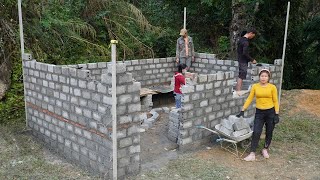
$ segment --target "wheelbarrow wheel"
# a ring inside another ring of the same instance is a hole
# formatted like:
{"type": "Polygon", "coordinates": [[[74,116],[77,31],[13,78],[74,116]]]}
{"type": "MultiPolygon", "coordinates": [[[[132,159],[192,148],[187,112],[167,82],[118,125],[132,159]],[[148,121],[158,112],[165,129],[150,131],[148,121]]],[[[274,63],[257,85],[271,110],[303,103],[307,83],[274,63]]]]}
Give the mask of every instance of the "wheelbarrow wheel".
{"type": "Polygon", "coordinates": [[[244,149],[246,149],[250,147],[251,143],[251,138],[247,138],[249,139],[246,139],[240,142],[240,147],[244,149]]]}

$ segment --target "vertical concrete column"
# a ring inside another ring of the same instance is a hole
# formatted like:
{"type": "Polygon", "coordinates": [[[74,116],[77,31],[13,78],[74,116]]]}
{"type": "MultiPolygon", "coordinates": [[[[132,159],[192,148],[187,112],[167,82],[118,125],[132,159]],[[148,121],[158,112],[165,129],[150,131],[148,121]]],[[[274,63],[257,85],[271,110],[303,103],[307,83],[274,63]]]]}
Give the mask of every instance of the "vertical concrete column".
{"type": "MultiPolygon", "coordinates": [[[[131,175],[139,173],[141,168],[140,159],[140,134],[139,130],[140,126],[140,116],[139,112],[141,111],[140,94],[141,85],[140,82],[134,82],[131,73],[126,72],[126,63],[117,63],[117,70],[116,68],[117,76],[117,120],[118,162],[118,178],[122,178],[126,175],[131,175]]],[[[112,67],[108,62],[108,68],[107,74],[102,74],[101,81],[109,86],[111,83],[112,73],[111,75],[112,67]]],[[[112,129],[111,125],[108,125],[108,129],[111,130],[112,129]]]]}

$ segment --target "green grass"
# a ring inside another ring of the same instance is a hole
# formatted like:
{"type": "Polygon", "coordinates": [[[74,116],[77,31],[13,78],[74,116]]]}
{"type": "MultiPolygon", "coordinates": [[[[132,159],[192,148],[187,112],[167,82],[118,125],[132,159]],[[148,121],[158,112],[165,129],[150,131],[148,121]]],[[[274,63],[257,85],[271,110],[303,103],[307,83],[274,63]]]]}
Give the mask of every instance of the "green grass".
{"type": "Polygon", "coordinates": [[[140,175],[137,179],[164,179],[162,180],[170,179],[174,180],[187,179],[193,179],[210,180],[214,179],[217,180],[222,179],[226,179],[227,175],[230,171],[226,168],[218,165],[214,163],[212,159],[201,159],[193,155],[185,154],[177,160],[171,162],[165,167],[157,171],[150,172],[140,175]]]}
{"type": "Polygon", "coordinates": [[[308,117],[308,118],[301,117],[299,114],[295,117],[285,117],[282,122],[278,125],[274,131],[274,140],[276,144],[277,142],[276,152],[287,158],[289,160],[298,164],[302,162],[308,162],[308,164],[312,164],[320,167],[318,162],[320,162],[320,119],[308,117]]]}
{"type": "Polygon", "coordinates": [[[312,118],[305,118],[297,116],[298,117],[284,117],[284,118],[280,124],[276,126],[274,133],[274,139],[275,141],[286,142],[298,142],[308,144],[306,145],[316,146],[320,145],[320,119],[312,118]]]}
{"type": "Polygon", "coordinates": [[[0,125],[0,179],[67,179],[95,179],[91,177],[81,169],[64,162],[57,164],[52,163],[45,159],[44,151],[42,145],[34,140],[31,135],[24,131],[24,124],[21,124],[13,126],[8,126],[0,125]]]}

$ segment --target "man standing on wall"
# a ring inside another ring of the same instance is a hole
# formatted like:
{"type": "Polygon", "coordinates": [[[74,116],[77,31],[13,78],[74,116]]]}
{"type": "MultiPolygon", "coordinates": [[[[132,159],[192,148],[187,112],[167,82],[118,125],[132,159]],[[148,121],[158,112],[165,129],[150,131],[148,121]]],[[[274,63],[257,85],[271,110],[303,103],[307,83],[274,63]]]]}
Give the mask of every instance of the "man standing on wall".
{"type": "Polygon", "coordinates": [[[254,64],[258,63],[256,61],[256,60],[249,55],[249,40],[254,38],[257,33],[256,30],[252,29],[248,30],[250,31],[245,31],[242,33],[242,37],[239,39],[238,44],[237,52],[239,65],[239,75],[237,81],[236,90],[238,95],[241,95],[240,92],[242,88],[243,80],[246,79],[247,74],[248,64],[250,62],[254,64]]]}
{"type": "Polygon", "coordinates": [[[180,34],[181,37],[177,39],[176,52],[176,62],[179,64],[186,64],[187,66],[187,70],[189,70],[191,65],[191,60],[193,63],[195,59],[194,56],[194,45],[192,39],[188,34],[186,29],[181,29],[180,34]]]}

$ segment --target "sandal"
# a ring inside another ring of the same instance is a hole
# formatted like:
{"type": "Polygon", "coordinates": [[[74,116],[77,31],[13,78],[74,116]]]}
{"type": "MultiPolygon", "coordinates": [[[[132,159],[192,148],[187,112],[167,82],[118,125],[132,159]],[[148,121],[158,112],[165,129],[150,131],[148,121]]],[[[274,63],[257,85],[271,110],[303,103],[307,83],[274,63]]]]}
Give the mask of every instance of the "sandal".
{"type": "Polygon", "coordinates": [[[253,161],[255,161],[255,153],[253,152],[251,152],[248,156],[243,159],[243,160],[248,162],[253,161]]]}

